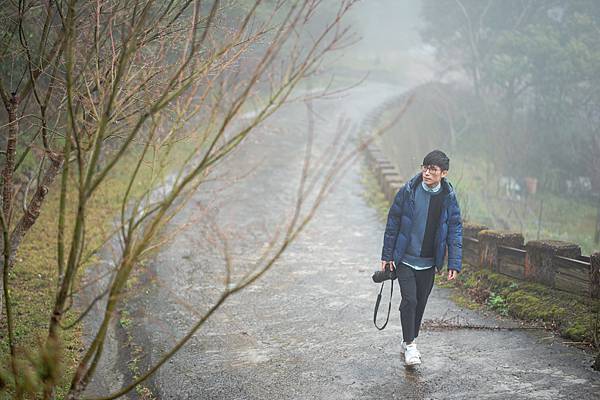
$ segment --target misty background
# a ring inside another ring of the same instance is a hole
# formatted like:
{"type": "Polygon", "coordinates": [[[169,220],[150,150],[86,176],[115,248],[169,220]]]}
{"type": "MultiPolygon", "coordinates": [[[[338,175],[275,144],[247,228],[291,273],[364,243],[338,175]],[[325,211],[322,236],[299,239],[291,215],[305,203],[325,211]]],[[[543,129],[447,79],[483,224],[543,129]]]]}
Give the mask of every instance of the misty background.
{"type": "MultiPolygon", "coordinates": [[[[393,84],[414,93],[413,103],[406,116],[382,138],[382,148],[408,179],[417,171],[424,154],[435,147],[444,150],[451,159],[450,180],[458,190],[465,220],[494,228],[522,232],[527,239],[556,239],[575,242],[588,254],[600,248],[600,77],[600,4],[594,1],[533,1],[423,0],[397,1],[379,0],[359,2],[348,20],[361,39],[337,60],[336,69],[340,75],[357,77],[368,70],[368,80],[393,84]]],[[[399,106],[395,104],[382,116],[382,124],[399,106]]]]}

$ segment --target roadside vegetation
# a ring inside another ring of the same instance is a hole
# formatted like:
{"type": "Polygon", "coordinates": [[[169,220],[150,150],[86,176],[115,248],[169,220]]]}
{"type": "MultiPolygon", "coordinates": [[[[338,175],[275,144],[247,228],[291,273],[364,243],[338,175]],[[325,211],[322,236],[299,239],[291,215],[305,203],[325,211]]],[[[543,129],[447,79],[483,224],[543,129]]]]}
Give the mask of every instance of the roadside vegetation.
{"type": "MultiPolygon", "coordinates": [[[[15,313],[15,339],[18,343],[17,352],[20,359],[30,360],[35,367],[42,369],[47,367],[38,350],[42,344],[48,329],[48,318],[55,295],[56,276],[52,267],[57,262],[55,225],[56,213],[59,203],[58,190],[51,190],[46,204],[42,209],[38,220],[19,249],[15,266],[9,273],[9,279],[16,283],[11,288],[12,305],[15,313]]],[[[116,167],[114,172],[99,189],[97,196],[89,205],[88,226],[86,237],[90,247],[99,249],[114,228],[114,222],[109,216],[117,216],[120,210],[119,198],[128,185],[128,171],[133,155],[129,155],[116,167]]],[[[76,324],[70,329],[61,330],[60,348],[55,350],[61,354],[59,364],[52,364],[55,369],[46,372],[56,375],[58,381],[56,391],[57,398],[64,398],[70,383],[69,378],[74,372],[81,353],[85,349],[82,339],[81,324],[76,324]]],[[[9,365],[10,355],[5,326],[6,321],[3,317],[0,321],[0,359],[3,367],[9,365]]],[[[141,170],[140,184],[133,188],[133,197],[142,194],[151,178],[150,168],[146,167],[141,170]]],[[[36,379],[35,375],[44,372],[32,370],[30,363],[24,363],[21,367],[30,374],[22,377],[24,386],[29,385],[35,387],[36,379]]],[[[181,142],[172,152],[171,166],[176,170],[184,152],[185,142],[181,142]]],[[[81,311],[71,306],[65,315],[64,325],[72,325],[81,311]]],[[[92,267],[98,260],[96,254],[91,254],[81,268],[92,267]]],[[[10,376],[5,367],[0,372],[1,383],[5,385],[10,381],[10,376]]],[[[72,229],[75,210],[69,208],[66,229],[72,229]]],[[[2,391],[0,398],[13,398],[14,393],[2,391]]],[[[75,189],[66,194],[70,199],[77,195],[75,189]]],[[[79,287],[79,278],[75,284],[79,287]]]]}
{"type": "Polygon", "coordinates": [[[453,160],[453,169],[448,177],[456,188],[463,213],[464,219],[474,223],[482,224],[494,229],[509,230],[522,233],[526,241],[544,239],[562,240],[578,244],[582,249],[582,253],[587,255],[600,250],[600,245],[596,243],[594,237],[597,209],[595,201],[592,197],[576,197],[557,193],[550,190],[542,189],[535,194],[507,195],[504,187],[499,185],[498,177],[488,181],[482,171],[485,171],[485,163],[481,160],[466,156],[457,151],[453,160]]]}

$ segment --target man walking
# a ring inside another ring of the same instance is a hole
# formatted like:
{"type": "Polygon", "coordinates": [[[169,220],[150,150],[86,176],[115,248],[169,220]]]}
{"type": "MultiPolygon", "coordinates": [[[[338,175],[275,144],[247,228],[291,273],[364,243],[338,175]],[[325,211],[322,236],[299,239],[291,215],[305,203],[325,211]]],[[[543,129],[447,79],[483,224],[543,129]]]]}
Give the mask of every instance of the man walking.
{"type": "Polygon", "coordinates": [[[460,210],[454,189],[446,179],[449,168],[449,158],[441,150],[434,150],[425,156],[420,173],[400,188],[389,211],[383,243],[381,268],[385,269],[386,265],[391,264],[391,268],[395,269],[401,292],[400,314],[403,338],[401,349],[407,365],[421,364],[421,355],[416,346],[416,341],[427,301],[433,286],[435,273],[442,270],[447,248],[448,256],[448,280],[455,279],[462,266],[462,226],[460,210]]]}

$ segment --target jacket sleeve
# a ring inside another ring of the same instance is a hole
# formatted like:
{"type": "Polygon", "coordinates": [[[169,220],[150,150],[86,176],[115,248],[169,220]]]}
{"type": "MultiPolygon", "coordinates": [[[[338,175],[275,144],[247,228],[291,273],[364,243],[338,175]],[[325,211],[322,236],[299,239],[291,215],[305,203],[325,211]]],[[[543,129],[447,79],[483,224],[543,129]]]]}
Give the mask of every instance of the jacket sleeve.
{"type": "Polygon", "coordinates": [[[456,270],[460,272],[462,268],[462,222],[459,204],[455,197],[450,209],[448,225],[448,268],[456,270]]]}
{"type": "Polygon", "coordinates": [[[396,195],[388,213],[387,222],[384,235],[382,253],[381,259],[384,261],[393,261],[393,253],[397,237],[400,230],[402,212],[405,190],[405,185],[403,185],[396,195]]]}

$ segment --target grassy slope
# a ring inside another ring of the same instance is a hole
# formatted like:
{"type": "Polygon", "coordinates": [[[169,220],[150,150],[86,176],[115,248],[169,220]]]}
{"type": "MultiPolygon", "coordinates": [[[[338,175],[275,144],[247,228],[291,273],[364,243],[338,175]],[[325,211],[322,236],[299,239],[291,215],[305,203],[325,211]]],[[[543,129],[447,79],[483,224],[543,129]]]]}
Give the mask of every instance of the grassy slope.
{"type": "MultiPolygon", "coordinates": [[[[54,299],[57,276],[57,248],[56,238],[59,182],[56,182],[55,189],[50,191],[37,222],[28,234],[19,249],[15,267],[10,273],[10,281],[16,337],[19,354],[24,358],[30,357],[34,359],[40,356],[39,349],[46,337],[51,309],[54,299]]],[[[86,244],[89,249],[95,248],[102,243],[109,231],[113,215],[117,215],[120,210],[120,202],[128,182],[128,174],[132,169],[133,156],[119,163],[114,171],[100,187],[89,205],[86,226],[86,244]]],[[[65,330],[61,332],[63,355],[62,364],[60,368],[61,389],[57,391],[57,397],[62,398],[82,351],[81,326],[77,324],[74,329],[65,330]]],[[[9,371],[8,356],[8,339],[4,325],[5,319],[4,314],[0,322],[0,350],[1,368],[9,371]]],[[[171,161],[181,160],[185,150],[185,143],[181,142],[170,156],[171,161]]],[[[142,179],[133,193],[139,193],[150,175],[149,168],[141,172],[142,179]]],[[[64,324],[66,325],[78,315],[76,310],[71,310],[65,315],[64,324]]],[[[68,194],[72,200],[76,195],[74,181],[68,194]]],[[[10,391],[0,392],[0,398],[11,398],[10,391]]],[[[67,232],[71,231],[73,221],[67,217],[67,232]]],[[[88,265],[94,264],[95,260],[90,259],[88,265]]],[[[173,168],[177,168],[177,163],[173,162],[173,168]]],[[[69,210],[69,215],[73,215],[73,210],[69,210]]]]}
{"type": "Polygon", "coordinates": [[[595,227],[597,208],[590,200],[565,197],[546,192],[537,193],[519,201],[512,201],[497,195],[497,189],[492,182],[486,183],[484,176],[484,168],[481,161],[473,160],[466,161],[462,155],[458,154],[453,159],[454,168],[450,177],[457,191],[463,212],[468,220],[475,223],[481,223],[497,229],[505,228],[504,223],[508,224],[509,229],[522,233],[526,241],[538,239],[538,225],[539,221],[539,238],[562,240],[580,244],[583,254],[590,254],[595,251],[600,251],[600,246],[593,242],[593,234],[595,227]],[[542,212],[540,220],[540,209],[542,212]]]}

